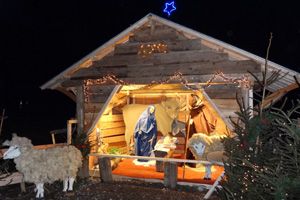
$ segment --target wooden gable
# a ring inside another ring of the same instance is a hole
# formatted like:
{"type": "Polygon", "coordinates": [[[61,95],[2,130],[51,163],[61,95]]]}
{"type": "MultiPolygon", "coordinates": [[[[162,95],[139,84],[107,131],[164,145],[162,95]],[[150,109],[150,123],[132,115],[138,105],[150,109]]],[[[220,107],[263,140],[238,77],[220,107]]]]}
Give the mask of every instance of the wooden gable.
{"type": "Polygon", "coordinates": [[[112,74],[126,82],[133,84],[148,84],[154,81],[159,81],[164,80],[172,76],[177,72],[181,73],[185,79],[191,82],[207,82],[216,71],[220,71],[233,77],[239,77],[245,74],[249,71],[253,73],[258,73],[262,70],[260,64],[252,60],[237,60],[231,57],[226,53],[221,50],[217,50],[210,48],[202,43],[201,39],[193,39],[187,37],[182,33],[166,25],[150,22],[135,30],[131,33],[127,42],[115,45],[114,49],[111,53],[99,60],[94,60],[88,68],[83,68],[78,70],[67,80],[62,83],[63,86],[68,87],[82,84],[82,80],[87,79],[98,79],[112,74]],[[166,50],[163,52],[155,52],[144,55],[140,55],[141,48],[149,46],[149,48],[160,44],[166,45],[166,50]]]}

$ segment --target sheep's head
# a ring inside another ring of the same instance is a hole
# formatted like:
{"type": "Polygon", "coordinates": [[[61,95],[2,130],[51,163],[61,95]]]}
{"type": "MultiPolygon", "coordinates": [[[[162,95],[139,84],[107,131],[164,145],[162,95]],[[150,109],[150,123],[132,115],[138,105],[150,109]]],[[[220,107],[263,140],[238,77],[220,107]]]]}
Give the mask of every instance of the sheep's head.
{"type": "Polygon", "coordinates": [[[6,140],[3,144],[3,146],[9,146],[8,150],[4,153],[3,158],[6,159],[12,159],[17,157],[20,156],[22,149],[31,148],[32,148],[33,144],[32,146],[31,140],[25,137],[20,137],[18,136],[14,133],[11,141],[6,140]]]}
{"type": "Polygon", "coordinates": [[[193,135],[188,141],[188,146],[192,153],[196,158],[197,159],[201,159],[203,156],[205,152],[205,149],[213,142],[209,139],[211,138],[205,134],[201,133],[196,133],[198,134],[193,134],[193,135]]]}
{"type": "Polygon", "coordinates": [[[16,145],[12,145],[14,146],[10,146],[8,150],[3,154],[3,159],[13,159],[21,155],[20,147],[16,145]]]}
{"type": "Polygon", "coordinates": [[[13,136],[11,141],[5,141],[5,143],[9,145],[6,146],[11,146],[16,145],[20,147],[29,147],[29,148],[33,147],[31,140],[25,137],[20,137],[16,135],[18,134],[14,133],[13,132],[13,136]]]}
{"type": "Polygon", "coordinates": [[[195,143],[191,145],[191,149],[192,147],[197,154],[198,155],[201,157],[204,153],[204,151],[206,146],[201,142],[197,143],[195,143]]]}

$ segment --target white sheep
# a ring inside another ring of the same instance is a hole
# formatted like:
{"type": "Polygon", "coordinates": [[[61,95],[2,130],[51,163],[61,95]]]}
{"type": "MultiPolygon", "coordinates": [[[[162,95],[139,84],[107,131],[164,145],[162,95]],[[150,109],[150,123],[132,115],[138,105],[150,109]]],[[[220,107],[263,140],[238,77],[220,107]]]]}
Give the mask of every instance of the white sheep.
{"type": "MultiPolygon", "coordinates": [[[[221,143],[222,138],[226,137],[225,135],[221,135],[215,134],[209,136],[203,133],[196,133],[188,140],[188,144],[187,145],[196,159],[197,160],[205,160],[211,162],[223,162],[223,160],[227,158],[224,155],[224,146],[222,142],[221,143]]],[[[205,165],[205,174],[204,179],[206,180],[210,180],[211,178],[211,169],[212,165],[211,164],[209,165],[205,165]]]]}
{"type": "Polygon", "coordinates": [[[3,158],[6,159],[13,159],[16,165],[16,169],[23,174],[25,182],[30,182],[36,185],[35,191],[37,191],[36,198],[44,198],[44,183],[53,183],[54,181],[61,180],[63,181],[63,190],[64,192],[73,190],[73,184],[77,174],[78,168],[80,168],[82,164],[82,156],[80,151],[75,147],[71,145],[65,146],[59,146],[46,149],[34,149],[31,141],[27,138],[23,137],[19,137],[14,133],[12,140],[4,142],[2,145],[9,146],[9,149],[4,153],[3,158]]]}

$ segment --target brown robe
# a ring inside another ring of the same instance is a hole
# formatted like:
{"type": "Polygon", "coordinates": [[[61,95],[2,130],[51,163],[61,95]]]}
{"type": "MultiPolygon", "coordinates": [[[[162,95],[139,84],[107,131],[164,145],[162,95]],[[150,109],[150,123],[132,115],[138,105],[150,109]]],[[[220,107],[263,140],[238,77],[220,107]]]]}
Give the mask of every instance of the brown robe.
{"type": "MultiPolygon", "coordinates": [[[[212,114],[207,106],[203,105],[199,107],[194,109],[191,109],[190,113],[191,115],[191,119],[193,120],[193,124],[191,124],[192,127],[193,125],[196,132],[196,133],[204,133],[208,135],[210,135],[213,131],[214,133],[217,123],[217,118],[212,114]]],[[[195,132],[192,132],[192,134],[195,133],[195,132]]],[[[192,136],[190,133],[190,137],[192,136]]]]}
{"type": "MultiPolygon", "coordinates": [[[[193,122],[190,126],[188,137],[188,139],[190,139],[194,133],[204,133],[208,135],[210,135],[213,131],[214,133],[217,123],[217,119],[210,111],[207,106],[203,105],[200,106],[196,108],[192,108],[190,111],[191,118],[193,121],[193,122]]],[[[189,149],[187,149],[186,155],[186,159],[195,159],[193,155],[189,149]]]]}

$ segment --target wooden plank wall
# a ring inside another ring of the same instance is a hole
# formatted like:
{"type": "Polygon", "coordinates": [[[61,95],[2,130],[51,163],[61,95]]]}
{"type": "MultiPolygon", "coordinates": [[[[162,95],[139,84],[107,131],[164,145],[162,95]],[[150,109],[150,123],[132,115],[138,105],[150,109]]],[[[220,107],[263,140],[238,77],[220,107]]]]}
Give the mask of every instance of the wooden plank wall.
{"type": "Polygon", "coordinates": [[[110,86],[96,85],[96,84],[87,87],[85,92],[87,93],[87,97],[85,99],[84,109],[85,113],[84,120],[85,118],[84,126],[84,130],[87,131],[91,127],[93,123],[96,119],[98,115],[106,101],[112,91],[114,87],[115,86],[109,85],[110,86]]]}
{"type": "Polygon", "coordinates": [[[216,105],[222,113],[228,122],[231,123],[231,122],[230,118],[235,121],[237,121],[238,117],[236,113],[234,113],[239,111],[239,106],[236,100],[237,99],[212,99],[212,100],[216,105]]]}
{"type": "Polygon", "coordinates": [[[238,117],[236,113],[234,112],[238,112],[240,110],[236,98],[241,98],[242,92],[241,94],[241,89],[235,85],[217,85],[209,87],[208,87],[203,90],[207,93],[207,94],[212,100],[218,108],[228,122],[231,123],[230,117],[233,121],[237,121],[238,117]]]}
{"type": "Polygon", "coordinates": [[[111,147],[124,147],[126,146],[125,137],[125,126],[122,114],[106,114],[108,115],[103,115],[100,120],[100,134],[103,139],[103,142],[108,143],[110,148],[111,147]]]}

